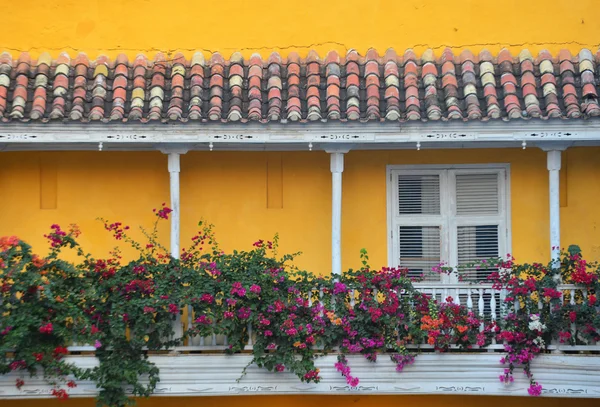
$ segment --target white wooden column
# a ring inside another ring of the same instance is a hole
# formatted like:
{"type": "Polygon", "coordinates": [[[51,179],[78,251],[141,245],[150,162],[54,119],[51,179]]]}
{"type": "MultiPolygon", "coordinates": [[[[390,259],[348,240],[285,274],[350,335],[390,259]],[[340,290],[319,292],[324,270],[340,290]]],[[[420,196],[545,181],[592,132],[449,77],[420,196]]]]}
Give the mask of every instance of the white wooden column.
{"type": "Polygon", "coordinates": [[[560,180],[561,158],[562,150],[547,150],[547,168],[549,172],[549,191],[550,235],[551,257],[551,261],[558,261],[560,257],[560,188],[560,180]]]}
{"type": "MultiPolygon", "coordinates": [[[[170,177],[170,207],[172,210],[170,218],[170,253],[173,258],[180,259],[180,185],[179,181],[180,169],[180,156],[186,153],[187,149],[162,149],[161,151],[168,156],[168,169],[170,177]]],[[[178,314],[173,324],[174,338],[181,338],[183,335],[183,324],[181,316],[178,314]]]]}
{"type": "Polygon", "coordinates": [[[554,143],[539,147],[547,153],[547,169],[549,173],[549,212],[551,259],[557,267],[559,266],[560,252],[561,248],[560,229],[560,183],[561,157],[562,152],[570,146],[570,143],[554,143]]]}
{"type": "Polygon", "coordinates": [[[169,206],[172,211],[170,215],[170,253],[173,258],[179,259],[180,255],[180,185],[179,181],[180,169],[180,156],[188,151],[186,148],[172,148],[162,148],[160,151],[168,156],[168,170],[170,178],[170,204],[169,206]]]}
{"type": "Polygon", "coordinates": [[[170,152],[168,155],[168,169],[170,176],[170,208],[172,209],[170,227],[170,251],[173,258],[179,259],[180,255],[180,185],[179,181],[180,167],[180,153],[176,152],[170,152]]]}
{"type": "Polygon", "coordinates": [[[341,257],[341,232],[342,210],[342,175],[344,168],[344,154],[350,151],[346,148],[337,148],[330,150],[326,150],[330,155],[330,168],[332,175],[332,256],[332,275],[337,276],[342,274],[341,257]]]}

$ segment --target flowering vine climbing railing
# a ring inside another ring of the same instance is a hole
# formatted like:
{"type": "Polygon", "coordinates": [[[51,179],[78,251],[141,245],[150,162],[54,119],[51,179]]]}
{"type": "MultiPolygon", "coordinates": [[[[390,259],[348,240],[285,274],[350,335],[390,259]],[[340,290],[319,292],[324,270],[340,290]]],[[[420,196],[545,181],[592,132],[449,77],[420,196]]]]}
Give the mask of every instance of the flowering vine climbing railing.
{"type": "MultiPolygon", "coordinates": [[[[498,351],[505,369],[500,375],[500,381],[510,384],[515,369],[522,368],[530,382],[529,393],[538,396],[543,388],[534,378],[530,363],[540,352],[599,351],[600,321],[597,299],[599,265],[585,262],[576,246],[563,255],[561,265],[519,265],[511,258],[486,262],[491,278],[484,284],[438,285],[411,281],[406,270],[390,268],[371,270],[366,252],[361,253],[362,266],[333,279],[299,270],[292,265],[293,255],[279,256],[275,242],[256,241],[252,250],[226,253],[217,246],[211,227],[202,225],[191,246],[181,254],[181,259],[173,259],[157,241],[158,221],[144,245],[132,240],[123,224],[105,222],[105,227],[117,240],[127,242],[139,251],[139,258],[125,263],[117,250],[106,259],[95,259],[77,244],[78,229],[63,230],[55,224],[47,236],[52,250],[44,259],[32,253],[30,246],[15,237],[0,238],[0,373],[20,373],[15,386],[22,387],[29,374],[43,373],[57,397],[64,398],[79,380],[92,380],[100,390],[99,403],[118,407],[127,403],[127,393],[146,396],[152,393],[159,379],[159,370],[148,358],[148,353],[171,352],[221,351],[230,354],[245,352],[252,356],[250,363],[274,372],[289,371],[306,383],[322,380],[314,359],[330,352],[339,356],[335,368],[353,388],[361,381],[352,372],[347,354],[360,354],[372,363],[385,354],[400,371],[414,362],[420,352],[432,349],[442,353],[454,350],[498,351]],[[93,351],[99,365],[86,369],[70,364],[67,353],[93,351]],[[79,260],[70,263],[61,257],[67,247],[76,251],[79,260]]],[[[170,210],[164,206],[156,211],[157,220],[168,218],[170,210]]],[[[455,273],[461,271],[441,268],[440,272],[455,273]]]]}
{"type": "MultiPolygon", "coordinates": [[[[480,331],[484,331],[485,327],[484,321],[496,321],[501,316],[503,304],[507,295],[507,291],[494,289],[492,283],[472,285],[462,284],[431,284],[415,283],[415,288],[420,292],[440,302],[447,302],[448,297],[458,305],[465,307],[477,315],[485,317],[481,319],[480,331]]],[[[213,334],[208,337],[191,336],[187,339],[186,344],[175,347],[174,350],[182,352],[204,352],[225,351],[228,347],[228,340],[226,335],[213,334]]],[[[546,349],[552,351],[600,351],[600,342],[592,341],[586,344],[573,345],[561,343],[558,337],[547,344],[546,349]]],[[[587,288],[572,284],[559,284],[557,289],[570,305],[576,305],[575,298],[580,297],[584,299],[588,297],[589,293],[587,288]]],[[[489,344],[483,346],[473,345],[472,350],[480,349],[484,351],[497,350],[504,351],[505,348],[503,342],[496,339],[496,335],[491,335],[489,344]]],[[[182,323],[180,327],[174,325],[174,330],[179,329],[184,331],[186,326],[192,326],[195,322],[190,308],[185,308],[186,321],[182,323]]],[[[407,344],[405,348],[423,350],[434,349],[433,345],[424,342],[407,344]]],[[[244,349],[248,351],[252,350],[255,334],[250,323],[246,329],[251,333],[244,349]]],[[[68,348],[77,351],[94,351],[94,346],[78,347],[68,348]]],[[[463,348],[457,345],[451,345],[448,350],[462,350],[463,348]]],[[[574,323],[569,332],[577,331],[577,327],[574,323]]]]}
{"type": "MultiPolygon", "coordinates": [[[[465,307],[479,316],[483,316],[480,331],[484,330],[484,320],[496,321],[500,315],[502,305],[506,297],[506,290],[495,290],[492,284],[479,284],[475,285],[457,284],[431,284],[415,283],[415,288],[420,292],[440,302],[447,302],[448,297],[458,305],[465,307]]],[[[198,335],[190,335],[186,337],[184,344],[175,346],[167,351],[190,352],[219,352],[226,351],[229,345],[227,336],[214,333],[204,338],[198,335]]],[[[562,343],[558,337],[547,344],[546,349],[552,351],[600,351],[600,342],[595,341],[585,344],[574,345],[562,343]]],[[[586,299],[590,294],[587,288],[572,284],[560,284],[556,288],[571,306],[576,305],[575,297],[586,299]]],[[[173,332],[182,332],[194,325],[194,315],[191,306],[186,306],[181,309],[186,321],[173,321],[173,332]]],[[[497,341],[495,335],[491,335],[489,344],[482,346],[473,345],[472,350],[481,349],[482,351],[499,350],[504,351],[504,344],[497,341]]],[[[70,352],[94,352],[97,348],[91,344],[80,344],[74,343],[67,347],[70,352]]],[[[248,342],[243,349],[251,352],[255,338],[251,322],[246,328],[249,334],[248,342]]],[[[434,346],[424,342],[419,344],[415,343],[407,344],[405,348],[423,350],[434,349],[434,346]]],[[[463,348],[457,345],[451,345],[448,350],[462,350],[463,348]]],[[[578,330],[574,323],[568,333],[578,330]]],[[[569,335],[563,334],[562,338],[569,335]]]]}

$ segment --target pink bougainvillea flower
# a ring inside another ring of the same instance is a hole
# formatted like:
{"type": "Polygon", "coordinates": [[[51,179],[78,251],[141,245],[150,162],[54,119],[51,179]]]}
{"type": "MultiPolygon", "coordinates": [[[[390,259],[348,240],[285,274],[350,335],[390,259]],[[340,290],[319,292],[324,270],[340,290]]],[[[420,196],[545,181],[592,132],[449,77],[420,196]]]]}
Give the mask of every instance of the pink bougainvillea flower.
{"type": "Polygon", "coordinates": [[[528,389],[528,393],[533,396],[540,396],[542,392],[543,389],[541,385],[536,382],[533,382],[528,389]]]}
{"type": "Polygon", "coordinates": [[[212,319],[206,316],[207,315],[202,315],[197,318],[196,319],[195,321],[197,324],[208,325],[212,324],[212,319]]]}
{"type": "Polygon", "coordinates": [[[155,212],[158,218],[167,220],[168,219],[168,215],[172,212],[172,209],[168,207],[167,207],[165,203],[162,203],[162,207],[159,209],[153,209],[153,212],[155,212]]]}

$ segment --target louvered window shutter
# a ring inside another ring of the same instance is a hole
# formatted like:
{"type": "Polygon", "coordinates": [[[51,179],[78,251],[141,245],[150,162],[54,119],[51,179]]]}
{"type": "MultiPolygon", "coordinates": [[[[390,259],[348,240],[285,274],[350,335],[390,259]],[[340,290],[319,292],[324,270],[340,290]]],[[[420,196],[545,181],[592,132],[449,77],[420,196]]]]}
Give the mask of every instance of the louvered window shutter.
{"type": "Polygon", "coordinates": [[[440,179],[439,175],[405,176],[401,174],[398,178],[398,201],[399,215],[421,214],[440,215],[440,179]]]}
{"type": "Polygon", "coordinates": [[[441,258],[441,227],[437,225],[430,225],[425,222],[419,225],[419,219],[430,221],[441,217],[440,182],[439,174],[432,175],[399,175],[397,179],[398,216],[400,220],[397,227],[399,262],[399,266],[409,270],[409,276],[422,279],[426,281],[439,281],[440,277],[438,273],[432,272],[432,268],[440,264],[441,258]],[[407,219],[411,222],[402,221],[407,219]]]}
{"type": "Polygon", "coordinates": [[[479,215],[498,214],[499,208],[499,186],[497,173],[485,174],[456,174],[456,209],[457,215],[479,215]]]}
{"type": "Polygon", "coordinates": [[[431,270],[440,264],[441,258],[441,243],[440,228],[436,226],[399,226],[399,251],[400,255],[399,262],[400,266],[409,270],[409,277],[419,278],[425,281],[440,281],[440,275],[431,270]]]}
{"type": "Polygon", "coordinates": [[[509,242],[508,237],[507,175],[505,166],[486,166],[464,165],[445,168],[438,166],[398,169],[391,169],[388,194],[391,248],[390,253],[393,265],[409,269],[410,277],[419,277],[426,282],[455,283],[462,281],[485,281],[493,270],[488,266],[459,267],[459,273],[441,274],[433,270],[442,263],[452,267],[481,262],[504,254],[509,242]]]}
{"type": "MultiPolygon", "coordinates": [[[[456,214],[458,219],[457,234],[457,262],[459,266],[471,263],[480,263],[485,260],[499,256],[500,237],[500,229],[498,219],[500,207],[500,189],[497,173],[484,174],[480,173],[456,174],[456,214]]],[[[461,279],[469,281],[485,281],[493,270],[485,265],[474,267],[465,267],[460,269],[461,279]]]]}

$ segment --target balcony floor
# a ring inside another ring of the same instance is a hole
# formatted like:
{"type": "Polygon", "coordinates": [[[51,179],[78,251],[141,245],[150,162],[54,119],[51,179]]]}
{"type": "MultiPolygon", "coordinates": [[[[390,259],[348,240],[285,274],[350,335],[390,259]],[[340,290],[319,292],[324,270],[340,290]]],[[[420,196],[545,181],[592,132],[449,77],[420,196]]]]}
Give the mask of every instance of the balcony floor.
{"type": "MultiPolygon", "coordinates": [[[[151,356],[150,360],[158,366],[161,372],[161,379],[155,391],[155,396],[276,395],[303,395],[362,394],[379,395],[402,394],[454,394],[527,396],[528,382],[520,370],[515,369],[515,382],[505,386],[498,378],[503,369],[499,362],[501,353],[489,352],[485,353],[453,353],[447,354],[427,353],[417,356],[414,364],[406,367],[403,372],[395,372],[395,366],[386,355],[380,355],[377,363],[369,362],[361,356],[348,356],[349,365],[352,369],[352,374],[360,379],[358,387],[350,387],[335,369],[336,355],[328,355],[317,360],[317,365],[321,370],[322,381],[317,384],[301,383],[297,377],[289,373],[272,373],[254,366],[250,367],[246,376],[238,382],[243,369],[251,359],[250,355],[242,354],[231,356],[220,354],[192,355],[188,354],[151,356]]],[[[600,355],[572,354],[540,355],[534,360],[532,369],[536,379],[543,387],[543,396],[558,396],[600,398],[600,355]]],[[[15,386],[16,373],[0,376],[0,399],[41,398],[50,397],[51,388],[40,378],[25,379],[26,384],[18,391],[15,386]]],[[[77,387],[68,392],[73,397],[94,397],[97,388],[90,382],[79,382],[77,387]]],[[[94,356],[68,356],[68,360],[82,367],[92,367],[98,362],[94,356]]]]}

